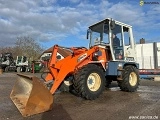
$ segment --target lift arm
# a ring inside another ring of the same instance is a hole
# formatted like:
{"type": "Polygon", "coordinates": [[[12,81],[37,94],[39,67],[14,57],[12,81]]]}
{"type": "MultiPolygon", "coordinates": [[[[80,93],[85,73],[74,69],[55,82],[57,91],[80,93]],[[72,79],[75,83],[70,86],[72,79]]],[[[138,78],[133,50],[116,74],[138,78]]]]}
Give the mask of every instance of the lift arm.
{"type": "Polygon", "coordinates": [[[58,48],[60,46],[56,45],[55,45],[53,49],[53,52],[51,58],[49,62],[49,67],[50,73],[47,75],[46,80],[46,81],[50,79],[50,80],[53,79],[54,81],[54,83],[52,87],[51,88],[50,92],[53,94],[54,94],[56,90],[65,78],[69,73],[74,73],[74,72],[79,65],[83,63],[84,64],[86,64],[92,60],[92,58],[91,58],[93,54],[93,53],[98,51],[98,47],[95,46],[88,50],[87,49],[85,50],[73,48],[70,49],[73,50],[73,54],[61,60],[57,61],[56,59],[58,48]]]}

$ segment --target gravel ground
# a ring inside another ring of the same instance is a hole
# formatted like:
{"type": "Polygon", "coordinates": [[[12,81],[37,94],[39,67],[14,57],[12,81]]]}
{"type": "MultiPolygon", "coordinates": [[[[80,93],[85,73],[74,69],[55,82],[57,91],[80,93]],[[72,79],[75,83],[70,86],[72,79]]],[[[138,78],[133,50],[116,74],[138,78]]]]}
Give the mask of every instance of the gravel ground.
{"type": "MultiPolygon", "coordinates": [[[[97,99],[92,101],[88,100],[85,100],[74,95],[70,93],[58,93],[54,95],[54,103],[53,110],[39,114],[24,118],[20,113],[13,103],[10,99],[9,96],[15,81],[17,77],[15,73],[4,73],[0,75],[0,120],[127,120],[132,119],[136,120],[141,119],[147,120],[148,118],[149,120],[156,119],[160,119],[160,82],[157,82],[149,80],[141,80],[139,88],[137,92],[131,93],[120,91],[119,87],[118,87],[116,82],[113,82],[110,89],[104,91],[102,95],[97,99]]],[[[34,74],[39,77],[40,75],[38,74],[34,74]]]]}

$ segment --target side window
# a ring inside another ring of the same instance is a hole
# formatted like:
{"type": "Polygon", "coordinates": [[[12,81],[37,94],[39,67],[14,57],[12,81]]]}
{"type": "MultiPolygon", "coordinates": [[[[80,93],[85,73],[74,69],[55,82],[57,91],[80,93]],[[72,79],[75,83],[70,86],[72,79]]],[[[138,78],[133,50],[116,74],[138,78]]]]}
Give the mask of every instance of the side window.
{"type": "Polygon", "coordinates": [[[22,57],[20,56],[18,56],[17,64],[19,64],[21,61],[22,57]]]}
{"type": "Polygon", "coordinates": [[[116,37],[117,40],[119,40],[119,43],[118,43],[120,47],[123,46],[122,41],[121,33],[117,33],[115,37],[116,37]]]}
{"type": "Polygon", "coordinates": [[[26,58],[24,55],[23,62],[26,62],[27,58],[27,56],[26,58]]]}
{"type": "Polygon", "coordinates": [[[122,32],[121,27],[120,25],[116,25],[114,30],[112,32],[113,42],[113,46],[122,47],[123,45],[122,37],[122,33],[121,30],[122,32]]]}
{"type": "Polygon", "coordinates": [[[103,42],[107,44],[109,44],[109,35],[105,33],[103,35],[103,42]]]}
{"type": "Polygon", "coordinates": [[[123,27],[124,36],[124,40],[125,46],[126,46],[130,45],[130,38],[129,33],[129,29],[125,27],[123,27]]]}
{"type": "Polygon", "coordinates": [[[108,44],[109,44],[109,28],[108,24],[104,24],[104,28],[103,31],[104,29],[103,34],[103,42],[104,42],[108,44]]]}
{"type": "Polygon", "coordinates": [[[112,41],[113,51],[115,59],[116,60],[123,60],[124,58],[124,54],[123,53],[124,49],[123,42],[122,30],[122,26],[120,25],[118,25],[116,24],[114,29],[112,31],[112,41]]]}

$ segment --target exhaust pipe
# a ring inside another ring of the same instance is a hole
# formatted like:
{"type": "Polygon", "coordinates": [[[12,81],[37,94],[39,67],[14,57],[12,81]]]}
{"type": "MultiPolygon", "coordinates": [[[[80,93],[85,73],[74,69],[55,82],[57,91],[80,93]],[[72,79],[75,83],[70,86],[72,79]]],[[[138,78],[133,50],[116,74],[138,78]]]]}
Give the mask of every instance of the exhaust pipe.
{"type": "Polygon", "coordinates": [[[18,76],[18,78],[11,92],[10,97],[13,102],[20,112],[24,117],[40,113],[47,111],[52,109],[53,105],[53,97],[52,95],[43,82],[40,81],[39,78],[38,78],[34,76],[30,76],[21,74],[17,74],[18,76]]]}

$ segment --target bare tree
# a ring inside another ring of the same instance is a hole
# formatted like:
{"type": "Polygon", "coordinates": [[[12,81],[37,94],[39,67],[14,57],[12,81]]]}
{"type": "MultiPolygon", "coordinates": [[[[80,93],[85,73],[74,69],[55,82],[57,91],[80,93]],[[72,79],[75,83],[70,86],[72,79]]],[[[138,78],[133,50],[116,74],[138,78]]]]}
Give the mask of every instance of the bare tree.
{"type": "Polygon", "coordinates": [[[0,54],[8,53],[12,53],[13,55],[14,51],[13,47],[0,47],[0,54]]]}
{"type": "Polygon", "coordinates": [[[30,37],[22,36],[24,37],[17,37],[17,40],[16,41],[14,50],[15,50],[14,54],[18,56],[24,56],[28,57],[31,61],[34,60],[36,60],[40,55],[43,51],[43,49],[40,45],[40,44],[30,37]]]}
{"type": "Polygon", "coordinates": [[[12,53],[13,51],[13,47],[1,47],[0,49],[0,53],[12,53]]]}
{"type": "Polygon", "coordinates": [[[17,39],[15,43],[15,46],[9,47],[0,47],[0,53],[12,53],[14,59],[16,59],[17,56],[25,56],[31,61],[38,59],[38,58],[42,53],[44,51],[42,47],[41,47],[39,43],[30,37],[26,36],[22,36],[24,37],[17,37],[17,39]]]}

